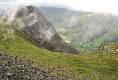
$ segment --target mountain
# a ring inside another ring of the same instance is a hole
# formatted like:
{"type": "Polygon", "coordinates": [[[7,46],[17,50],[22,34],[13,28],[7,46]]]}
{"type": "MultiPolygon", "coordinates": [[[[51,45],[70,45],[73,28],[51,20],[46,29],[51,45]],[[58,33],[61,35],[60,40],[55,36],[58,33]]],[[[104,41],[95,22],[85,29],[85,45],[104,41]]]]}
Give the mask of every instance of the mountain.
{"type": "Polygon", "coordinates": [[[96,50],[99,45],[101,44],[105,44],[113,42],[118,41],[118,16],[110,15],[112,14],[96,13],[84,12],[78,11],[74,11],[66,9],[67,10],[63,10],[63,8],[57,8],[45,7],[41,7],[41,10],[44,15],[45,15],[55,28],[59,35],[67,42],[73,45],[77,48],[83,52],[87,51],[96,50]],[[61,11],[56,13],[55,13],[56,11],[61,11]],[[49,13],[51,14],[48,14],[49,13]]]}
{"type": "Polygon", "coordinates": [[[104,45],[104,49],[102,46],[102,49],[90,52],[90,53],[75,55],[71,54],[67,54],[58,52],[52,52],[48,50],[38,47],[30,42],[28,38],[25,37],[27,36],[22,33],[24,32],[19,31],[18,28],[19,28],[16,24],[7,22],[7,18],[0,17],[0,80],[24,80],[117,80],[118,78],[118,42],[114,42],[109,44],[104,45]]]}
{"type": "Polygon", "coordinates": [[[91,14],[90,12],[82,12],[82,11],[72,11],[67,8],[56,8],[56,7],[43,7],[43,6],[39,7],[44,16],[45,15],[48,20],[51,21],[52,25],[56,25],[54,26],[58,32],[58,28],[61,28],[62,26],[61,25],[63,25],[62,21],[63,21],[63,19],[69,18],[67,18],[74,15],[74,16],[82,16],[82,15],[91,14]],[[59,23],[60,23],[60,24],[59,23]],[[58,25],[59,24],[59,25],[58,25]]]}
{"type": "Polygon", "coordinates": [[[15,16],[15,20],[14,20],[16,24],[19,27],[17,27],[19,30],[23,32],[28,39],[29,40],[34,44],[40,47],[47,49],[51,51],[60,52],[71,53],[76,54],[80,52],[78,51],[73,47],[65,43],[61,37],[59,36],[58,35],[55,30],[54,27],[52,27],[51,23],[45,18],[39,10],[39,9],[33,6],[26,6],[28,7],[20,8],[20,10],[18,10],[15,16]]]}

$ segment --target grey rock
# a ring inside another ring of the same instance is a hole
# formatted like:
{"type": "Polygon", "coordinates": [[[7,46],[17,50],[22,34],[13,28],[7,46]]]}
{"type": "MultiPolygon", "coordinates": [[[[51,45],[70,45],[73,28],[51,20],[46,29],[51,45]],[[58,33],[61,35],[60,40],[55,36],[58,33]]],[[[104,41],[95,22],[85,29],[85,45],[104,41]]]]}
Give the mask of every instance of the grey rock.
{"type": "Polygon", "coordinates": [[[54,28],[51,24],[42,14],[37,7],[31,6],[25,6],[27,7],[20,8],[17,12],[15,16],[14,22],[16,23],[17,27],[17,29],[23,32],[23,33],[27,38],[29,40],[34,44],[39,47],[47,49],[51,51],[58,52],[68,53],[77,54],[80,52],[78,51],[73,47],[64,42],[64,41],[57,33],[54,28]]]}
{"type": "Polygon", "coordinates": [[[15,75],[14,73],[8,72],[7,71],[6,76],[11,77],[15,75]]]}
{"type": "Polygon", "coordinates": [[[16,56],[13,57],[13,56],[5,54],[4,52],[4,54],[0,52],[0,57],[3,57],[1,58],[0,59],[0,80],[63,80],[63,79],[56,77],[52,75],[44,70],[40,68],[34,67],[33,68],[31,64],[33,63],[27,63],[32,61],[22,59],[18,59],[18,57],[16,56]],[[3,65],[5,64],[4,61],[8,62],[8,61],[12,64],[10,65],[3,65]],[[11,62],[15,62],[15,64],[13,63],[11,62]],[[25,63],[20,63],[23,62],[25,63]],[[25,65],[26,64],[28,65],[25,65]]]}

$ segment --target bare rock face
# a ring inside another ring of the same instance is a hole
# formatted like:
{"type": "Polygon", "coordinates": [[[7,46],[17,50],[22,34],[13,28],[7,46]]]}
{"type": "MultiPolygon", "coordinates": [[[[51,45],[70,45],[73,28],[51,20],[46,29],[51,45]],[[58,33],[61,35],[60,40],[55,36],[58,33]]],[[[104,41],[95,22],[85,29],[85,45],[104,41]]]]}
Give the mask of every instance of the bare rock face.
{"type": "Polygon", "coordinates": [[[16,23],[18,27],[16,28],[23,32],[28,39],[34,44],[40,47],[47,49],[51,51],[58,52],[70,53],[75,54],[79,53],[79,51],[78,51],[73,47],[65,43],[61,37],[57,34],[54,28],[55,27],[52,27],[51,23],[44,17],[37,7],[31,6],[27,6],[23,8],[20,8],[17,12],[15,16],[15,23],[16,23]]]}

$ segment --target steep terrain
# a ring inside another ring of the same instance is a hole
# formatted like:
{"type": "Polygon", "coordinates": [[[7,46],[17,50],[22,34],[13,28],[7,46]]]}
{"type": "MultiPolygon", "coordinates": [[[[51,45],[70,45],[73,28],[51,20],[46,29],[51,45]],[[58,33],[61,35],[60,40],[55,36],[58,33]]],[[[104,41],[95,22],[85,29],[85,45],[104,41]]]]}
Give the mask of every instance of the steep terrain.
{"type": "Polygon", "coordinates": [[[62,52],[76,54],[80,52],[78,51],[73,47],[65,43],[61,37],[59,36],[58,35],[55,30],[52,26],[50,22],[45,18],[39,10],[39,9],[33,6],[26,6],[28,7],[21,8],[18,10],[15,16],[15,18],[14,22],[15,22],[17,26],[17,30],[18,29],[23,32],[28,39],[34,44],[40,47],[45,48],[51,51],[60,52],[62,52]]]}
{"type": "Polygon", "coordinates": [[[22,80],[20,79],[27,80],[117,80],[118,78],[118,42],[107,44],[100,48],[100,49],[89,53],[76,55],[62,53],[56,52],[52,52],[42,48],[40,48],[33,44],[31,44],[31,42],[23,33],[16,29],[17,25],[13,24],[14,23],[8,24],[6,17],[5,19],[1,17],[0,18],[0,80],[8,80],[6,79],[13,80],[22,80]]]}
{"type": "MultiPolygon", "coordinates": [[[[5,21],[7,20],[3,19],[2,18],[3,24],[1,21],[0,26],[0,69],[0,74],[4,79],[2,80],[6,80],[6,77],[11,76],[10,78],[13,80],[14,78],[12,75],[12,74],[16,73],[17,77],[21,77],[22,78],[23,76],[34,78],[34,76],[28,76],[29,72],[30,72],[31,75],[42,76],[43,80],[47,80],[47,77],[49,79],[51,76],[51,80],[56,80],[60,79],[67,80],[108,80],[117,80],[118,78],[118,42],[109,44],[103,49],[98,51],[99,50],[97,50],[93,52],[84,54],[76,55],[60,53],[51,52],[47,50],[40,48],[30,43],[28,39],[20,32],[15,29],[16,25],[10,24],[6,24],[5,21]],[[18,62],[24,62],[22,63],[17,63],[15,64],[17,65],[13,66],[15,62],[17,62],[18,59],[18,62]],[[19,71],[19,68],[23,68],[21,69],[19,71]],[[26,70],[25,71],[25,72],[22,71],[26,70]],[[23,65],[26,64],[28,65],[23,65]]],[[[18,79],[16,80],[20,80],[22,79],[18,79]]],[[[30,79],[33,80],[35,79],[30,79]]]]}
{"type": "MultiPolygon", "coordinates": [[[[79,49],[79,51],[83,52],[95,50],[99,47],[98,46],[104,43],[105,44],[117,41],[118,39],[118,31],[117,33],[118,28],[117,25],[118,17],[110,14],[106,14],[100,13],[101,14],[95,13],[86,12],[78,11],[73,11],[66,8],[62,8],[46,7],[40,7],[41,12],[45,15],[52,24],[54,27],[56,31],[61,37],[64,41],[70,44],[79,49]]],[[[3,15],[2,11],[1,12],[3,15]]]]}
{"type": "Polygon", "coordinates": [[[56,29],[59,35],[67,42],[74,45],[77,48],[82,51],[87,51],[96,50],[99,45],[103,43],[105,44],[108,43],[114,42],[118,40],[118,17],[110,14],[96,13],[92,13],[76,11],[68,10],[63,10],[63,8],[57,8],[45,7],[41,7],[41,10],[42,12],[49,20],[56,29]],[[60,10],[60,12],[57,12],[57,10],[60,10]],[[53,12],[50,12],[51,11],[53,12]],[[51,14],[48,14],[49,13],[51,14]]]}

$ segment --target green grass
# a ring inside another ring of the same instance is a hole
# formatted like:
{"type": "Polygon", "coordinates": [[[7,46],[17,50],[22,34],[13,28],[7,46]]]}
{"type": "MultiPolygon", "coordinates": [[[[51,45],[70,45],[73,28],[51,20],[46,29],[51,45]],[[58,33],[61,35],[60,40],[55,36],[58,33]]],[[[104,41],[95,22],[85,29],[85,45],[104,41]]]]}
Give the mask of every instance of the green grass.
{"type": "MultiPolygon", "coordinates": [[[[0,27],[0,51],[8,53],[12,55],[17,55],[21,57],[30,59],[34,61],[34,66],[42,65],[46,67],[50,67],[53,68],[57,66],[61,66],[62,67],[57,69],[53,69],[53,74],[57,75],[57,73],[61,73],[66,72],[70,74],[71,75],[75,75],[79,78],[84,78],[88,80],[117,80],[118,78],[118,52],[117,52],[114,54],[106,54],[105,52],[101,53],[100,53],[97,51],[95,51],[91,53],[89,53],[77,55],[66,54],[57,52],[51,52],[47,50],[39,48],[32,44],[26,39],[25,38],[21,33],[17,31],[13,34],[15,36],[14,40],[13,38],[7,38],[6,40],[2,40],[3,37],[4,39],[4,35],[8,33],[6,31],[1,29],[3,26],[3,24],[1,24],[0,27]]],[[[115,44],[114,47],[118,47],[118,43],[112,43],[115,44]]],[[[8,29],[9,28],[11,27],[7,25],[8,29]]]]}

